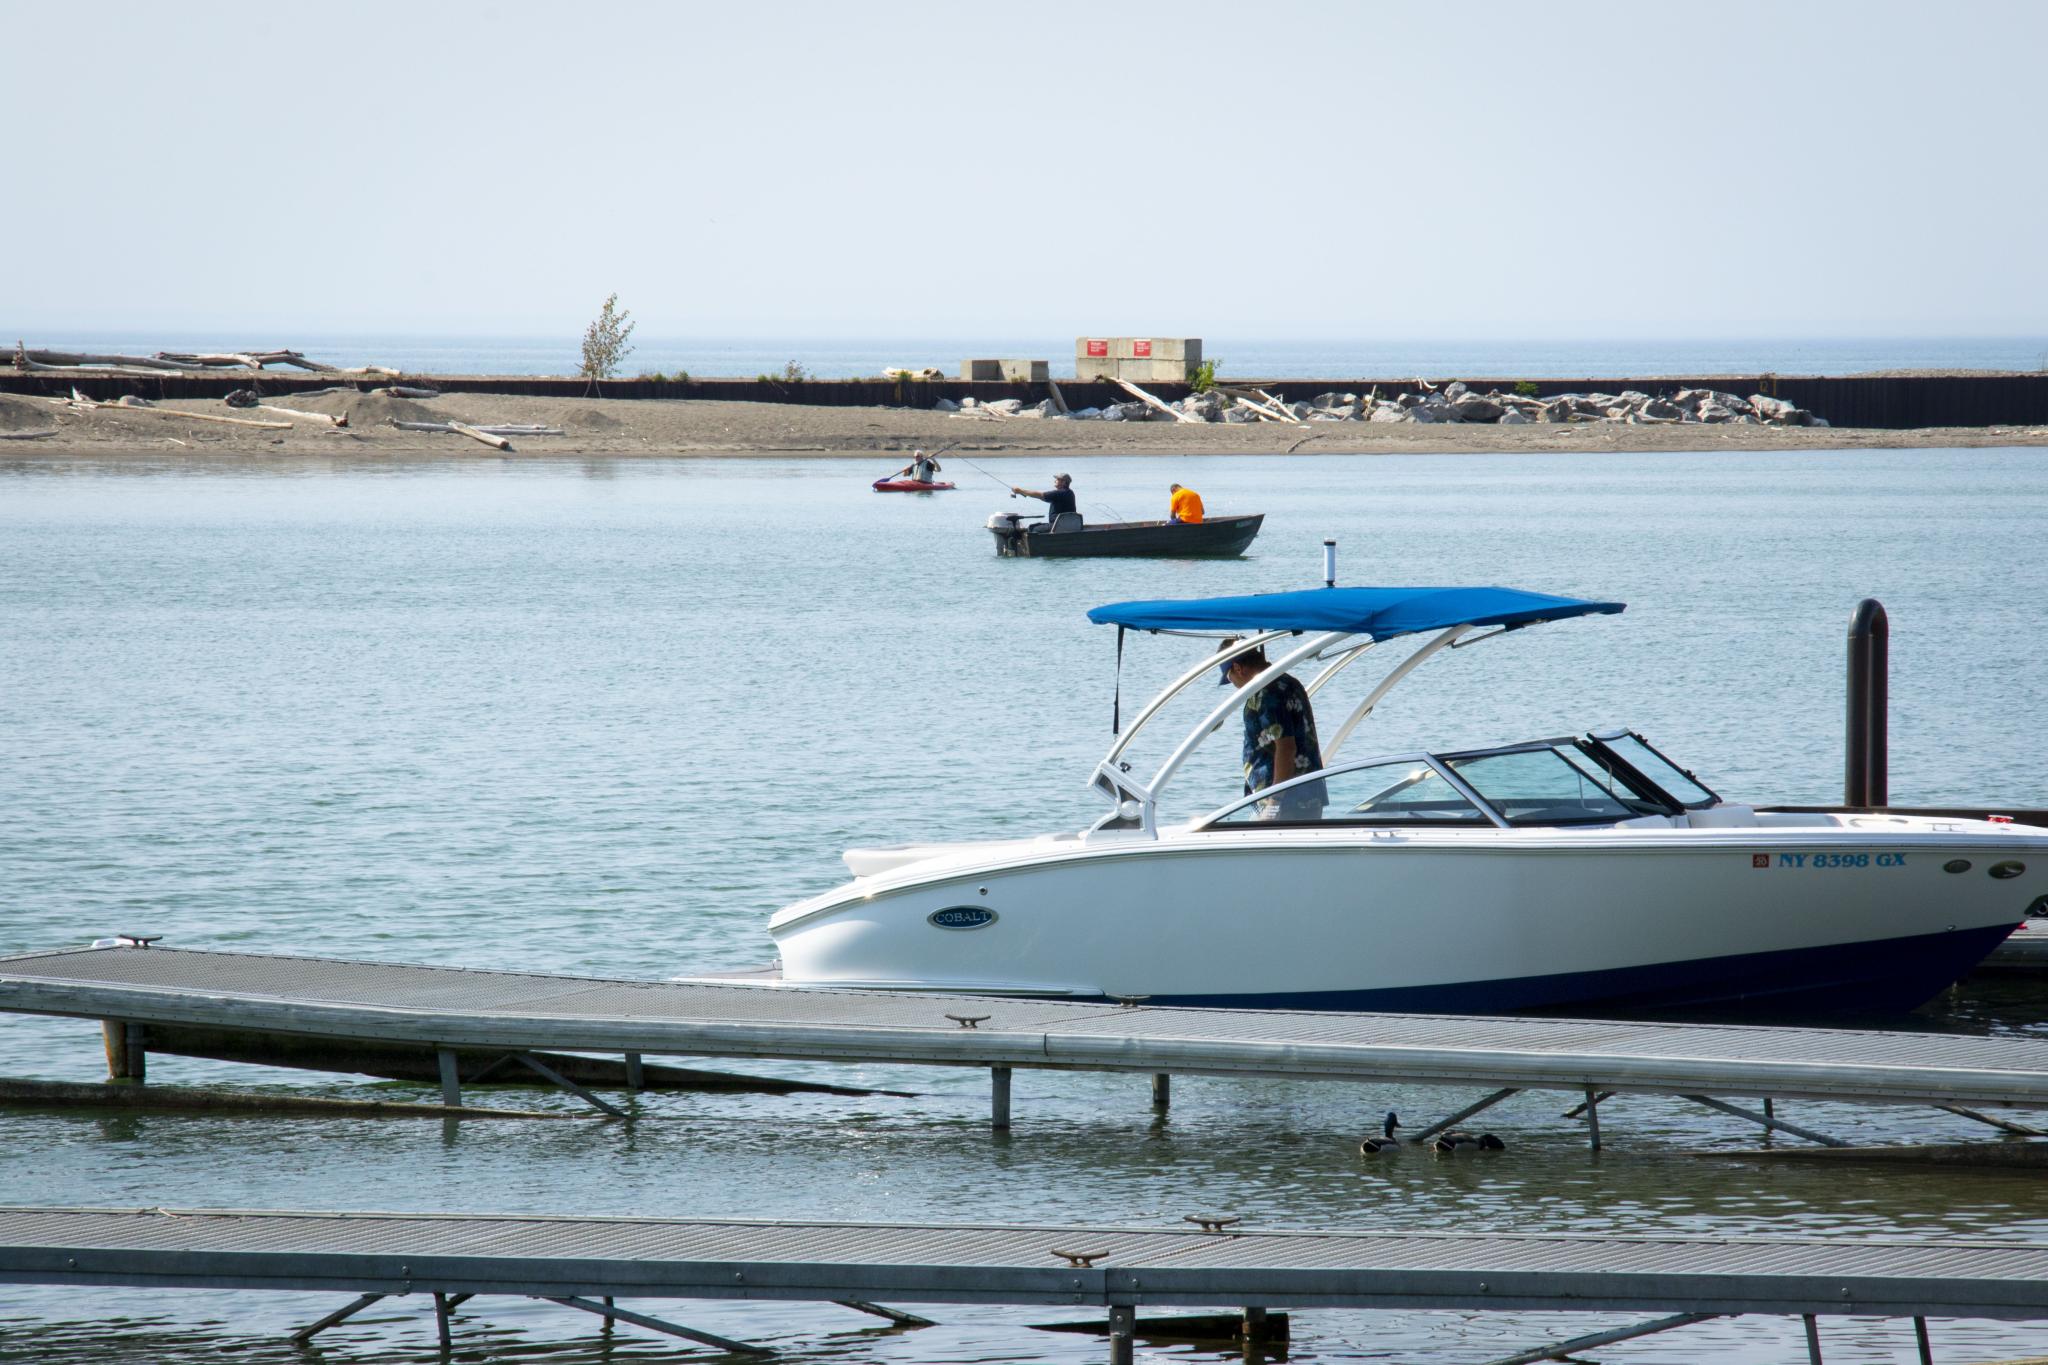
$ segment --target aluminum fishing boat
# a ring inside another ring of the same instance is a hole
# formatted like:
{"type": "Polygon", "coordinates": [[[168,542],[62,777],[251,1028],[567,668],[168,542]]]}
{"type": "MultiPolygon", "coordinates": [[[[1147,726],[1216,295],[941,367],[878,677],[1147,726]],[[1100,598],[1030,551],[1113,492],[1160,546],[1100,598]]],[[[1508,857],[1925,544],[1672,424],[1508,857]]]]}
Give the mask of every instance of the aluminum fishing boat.
{"type": "Polygon", "coordinates": [[[991,514],[985,525],[995,538],[998,557],[1068,558],[1079,557],[1217,558],[1241,556],[1260,531],[1264,514],[1213,517],[1197,524],[1162,521],[1087,523],[1076,514],[1062,514],[1046,524],[1019,513],[991,514]]]}
{"type": "Polygon", "coordinates": [[[849,850],[850,884],[783,909],[771,919],[783,984],[1085,998],[1147,998],[1154,1003],[1475,1013],[1762,1007],[1781,1014],[1909,1010],[1960,977],[2048,897],[2048,832],[1991,821],[1854,812],[1794,813],[1727,800],[1631,730],[1588,733],[1470,750],[1350,756],[1346,743],[1388,692],[1428,659],[1546,622],[1622,611],[1624,606],[1499,588],[1326,588],[1302,592],[1099,606],[1089,618],[1129,630],[1231,639],[1184,672],[1121,733],[1090,779],[1111,808],[1087,829],[1030,839],[849,850]],[[1233,724],[1246,700],[1286,672],[1298,674],[1325,720],[1322,770],[1177,824],[1161,824],[1160,794],[1207,735],[1233,724]],[[1128,747],[1176,693],[1215,676],[1219,662],[1263,650],[1269,665],[1212,707],[1148,779],[1130,770],[1128,747]],[[1334,705],[1347,669],[1398,641],[1415,646],[1346,710],[1334,705]]]}

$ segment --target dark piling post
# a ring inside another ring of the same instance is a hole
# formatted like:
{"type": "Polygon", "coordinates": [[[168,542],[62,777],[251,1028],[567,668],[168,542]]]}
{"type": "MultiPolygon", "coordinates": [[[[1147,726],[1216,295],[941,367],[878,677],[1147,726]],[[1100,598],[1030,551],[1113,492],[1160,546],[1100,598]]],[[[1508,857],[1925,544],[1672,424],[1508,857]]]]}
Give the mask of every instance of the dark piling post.
{"type": "Polygon", "coordinates": [[[146,1081],[147,1050],[143,1025],[110,1019],[103,1021],[103,1039],[110,1081],[129,1081],[139,1083],[146,1081]]]}
{"type": "Polygon", "coordinates": [[[1845,806],[1882,807],[1888,804],[1888,617],[1881,603],[1872,597],[1858,604],[1848,632],[1845,779],[1845,806]]]}

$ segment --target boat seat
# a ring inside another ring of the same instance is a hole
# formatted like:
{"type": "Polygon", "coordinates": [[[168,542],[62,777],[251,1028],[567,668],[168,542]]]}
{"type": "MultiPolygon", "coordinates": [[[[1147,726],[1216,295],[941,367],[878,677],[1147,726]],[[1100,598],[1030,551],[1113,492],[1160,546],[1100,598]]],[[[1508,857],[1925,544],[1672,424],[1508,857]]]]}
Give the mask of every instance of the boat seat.
{"type": "Polygon", "coordinates": [[[1048,528],[1051,533],[1077,532],[1083,529],[1084,522],[1081,514],[1077,512],[1062,512],[1053,517],[1048,528]]]}
{"type": "Polygon", "coordinates": [[[1739,804],[1723,804],[1712,807],[1687,812],[1686,823],[1693,828],[1744,828],[1757,826],[1758,822],[1755,810],[1752,806],[1739,804]]]}

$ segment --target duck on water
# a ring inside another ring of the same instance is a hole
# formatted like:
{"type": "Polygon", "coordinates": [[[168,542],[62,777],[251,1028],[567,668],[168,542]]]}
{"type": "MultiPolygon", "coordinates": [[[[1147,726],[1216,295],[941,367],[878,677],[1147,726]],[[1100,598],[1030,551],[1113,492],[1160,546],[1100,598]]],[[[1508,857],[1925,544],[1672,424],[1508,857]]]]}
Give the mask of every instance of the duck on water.
{"type": "Polygon", "coordinates": [[[1222,652],[1203,654],[1120,734],[1089,778],[1110,809],[1082,829],[1027,838],[848,850],[851,883],[780,910],[771,920],[782,985],[1100,999],[1146,995],[1155,1004],[1473,1013],[1768,1009],[1774,1016],[1912,1009],[1966,972],[2013,928],[2048,887],[2048,833],[1984,821],[1846,811],[1798,813],[1727,799],[1630,729],[1605,730],[1462,750],[1418,750],[1354,757],[1345,746],[1383,698],[1423,663],[1547,624],[1619,615],[1624,605],[1496,587],[1330,587],[1250,596],[1113,603],[1087,615],[1125,631],[1227,639],[1222,652]],[[1344,718],[1322,744],[1320,769],[1175,823],[1161,818],[1160,797],[1196,747],[1291,669],[1322,716],[1344,718]],[[1230,688],[1148,777],[1124,757],[1170,699],[1241,655],[1270,659],[1230,688]],[[1356,662],[1397,657],[1363,694],[1341,686],[1356,662]],[[1289,801],[1293,784],[1318,784],[1315,801],[1289,801]]]}

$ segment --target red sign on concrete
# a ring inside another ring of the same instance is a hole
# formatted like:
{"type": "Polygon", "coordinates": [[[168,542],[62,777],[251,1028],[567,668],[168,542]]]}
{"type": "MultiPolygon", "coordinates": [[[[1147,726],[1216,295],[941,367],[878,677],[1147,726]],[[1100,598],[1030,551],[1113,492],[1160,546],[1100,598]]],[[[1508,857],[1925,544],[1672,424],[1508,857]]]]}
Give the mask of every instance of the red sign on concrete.
{"type": "Polygon", "coordinates": [[[1148,339],[1138,339],[1133,341],[1133,358],[1150,358],[1152,354],[1152,342],[1148,339]]]}
{"type": "Polygon", "coordinates": [[[1106,358],[1108,354],[1108,341],[1098,339],[1087,339],[1086,344],[1086,356],[1092,358],[1106,358]]]}

